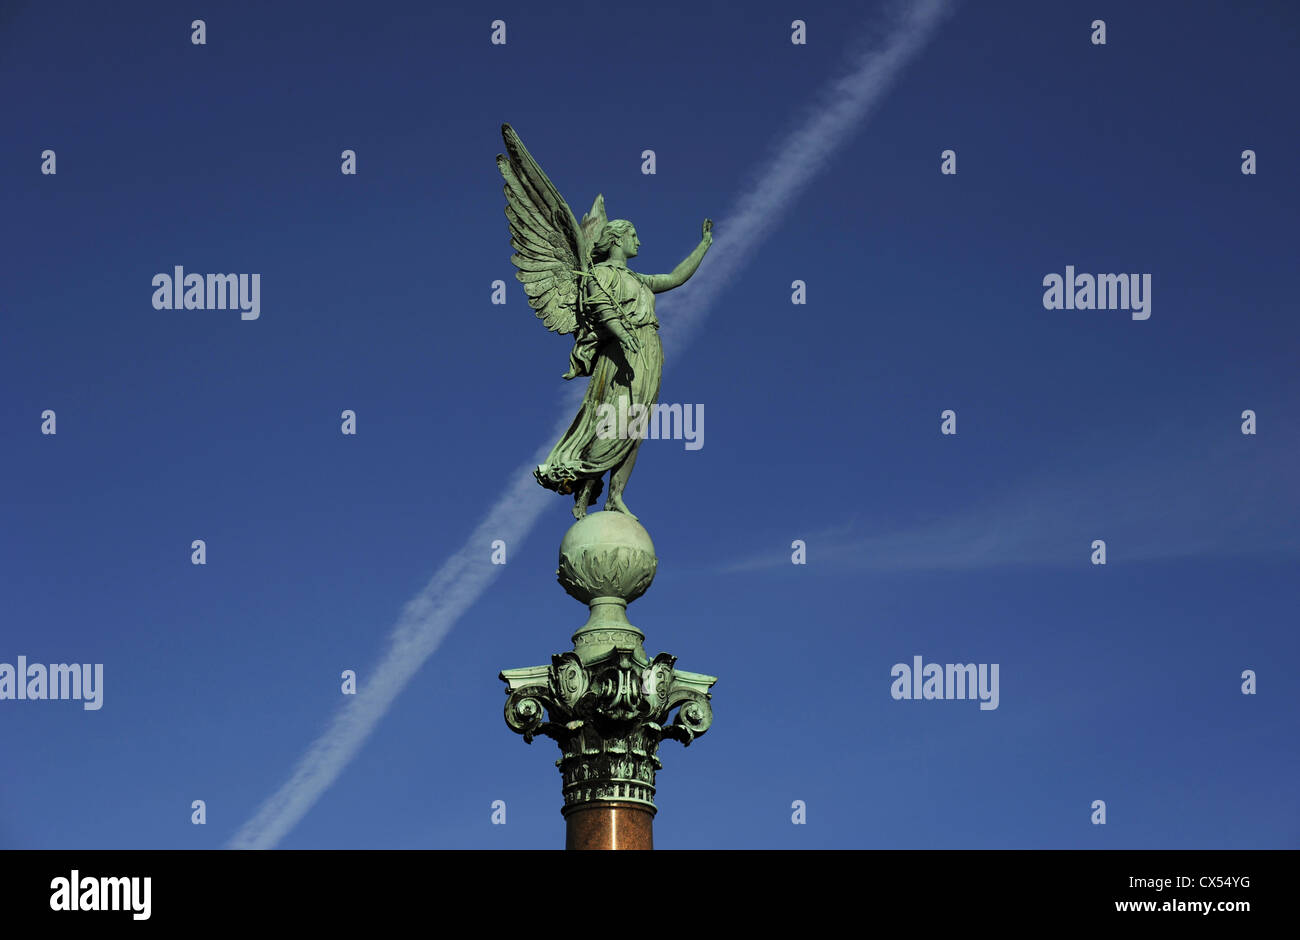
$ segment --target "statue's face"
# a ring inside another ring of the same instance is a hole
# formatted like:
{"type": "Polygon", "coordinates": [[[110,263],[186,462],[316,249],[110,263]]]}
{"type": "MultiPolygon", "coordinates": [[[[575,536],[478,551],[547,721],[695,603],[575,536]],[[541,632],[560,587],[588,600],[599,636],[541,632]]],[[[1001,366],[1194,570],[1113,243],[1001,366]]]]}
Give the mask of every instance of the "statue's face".
{"type": "Polygon", "coordinates": [[[623,237],[620,243],[622,249],[625,257],[633,257],[637,256],[640,242],[635,229],[631,228],[623,237]]]}

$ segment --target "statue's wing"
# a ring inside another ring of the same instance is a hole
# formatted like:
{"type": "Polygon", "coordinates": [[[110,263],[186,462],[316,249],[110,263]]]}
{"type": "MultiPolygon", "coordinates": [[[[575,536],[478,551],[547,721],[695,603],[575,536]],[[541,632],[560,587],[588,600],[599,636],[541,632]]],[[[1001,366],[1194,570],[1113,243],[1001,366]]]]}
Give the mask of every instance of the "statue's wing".
{"type": "Polygon", "coordinates": [[[506,212],[515,253],[510,260],[519,269],[515,276],[523,283],[530,305],[549,330],[565,334],[575,331],[580,297],[579,272],[585,272],[590,264],[590,249],[569,207],[510,126],[504,123],[502,132],[507,154],[497,156],[497,164],[505,180],[506,212]]]}
{"type": "MultiPolygon", "coordinates": [[[[580,228],[583,238],[584,260],[589,267],[591,252],[596,240],[607,222],[606,211],[602,193],[596,197],[590,212],[583,216],[580,228]]],[[[583,271],[588,269],[584,266],[583,271]]]]}

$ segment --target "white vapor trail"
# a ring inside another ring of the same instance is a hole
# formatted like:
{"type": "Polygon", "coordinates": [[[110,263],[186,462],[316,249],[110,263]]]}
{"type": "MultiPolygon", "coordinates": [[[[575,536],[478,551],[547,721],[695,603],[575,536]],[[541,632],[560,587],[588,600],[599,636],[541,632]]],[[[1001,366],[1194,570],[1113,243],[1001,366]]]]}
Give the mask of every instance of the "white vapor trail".
{"type": "Polygon", "coordinates": [[[879,104],[906,64],[925,45],[953,6],[948,0],[900,0],[880,42],[864,46],[843,74],[824,88],[811,115],[790,133],[757,175],[755,184],[739,199],[716,236],[706,264],[692,281],[689,296],[679,305],[674,305],[670,333],[665,336],[665,352],[683,345],[701,321],[718,293],[734,276],[815,175],[879,104]]]}
{"type": "MultiPolygon", "coordinates": [[[[228,841],[228,849],[273,848],[296,825],[348,765],[399,694],[441,642],[460,616],[480,597],[501,568],[485,563],[485,546],[498,537],[515,546],[524,540],[554,495],[539,487],[530,471],[547,457],[552,444],[568,427],[583,390],[574,388],[565,398],[564,416],[530,462],[513,473],[514,483],[458,551],[452,555],[404,609],[379,662],[369,673],[370,679],[337,713],[299,760],[291,776],[228,841]]],[[[901,5],[879,43],[856,57],[844,75],[831,83],[813,114],[790,134],[756,176],[754,185],[740,198],[718,233],[708,259],[683,302],[671,305],[671,329],[664,336],[666,350],[682,347],[723,287],[733,277],[838,146],[842,145],[882,98],[909,60],[925,45],[951,6],[946,0],[921,0],[901,5]]]]}

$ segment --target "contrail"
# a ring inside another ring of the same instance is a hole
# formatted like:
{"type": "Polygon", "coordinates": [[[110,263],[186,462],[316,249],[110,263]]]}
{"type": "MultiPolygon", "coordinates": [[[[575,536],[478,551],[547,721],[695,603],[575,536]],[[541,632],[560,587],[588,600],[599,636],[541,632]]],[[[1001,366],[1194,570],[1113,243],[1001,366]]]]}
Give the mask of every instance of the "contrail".
{"type": "Polygon", "coordinates": [[[703,319],[718,293],[748,260],[763,239],[818,172],[878,105],[908,62],[923,48],[954,5],[945,0],[904,1],[895,5],[893,22],[885,24],[882,42],[864,44],[843,75],[825,86],[810,116],[785,138],[772,157],[757,174],[754,186],[738,199],[724,226],[719,226],[705,268],[691,281],[691,291],[681,304],[673,304],[672,330],[664,336],[665,354],[682,346],[703,319]]]}
{"type": "MultiPolygon", "coordinates": [[[[818,543],[818,565],[838,565],[861,571],[965,571],[1025,566],[1067,568],[1088,563],[1093,538],[1102,538],[1124,562],[1294,554],[1300,550],[1300,495],[1292,483],[1300,474],[1300,450],[1286,444],[1239,448],[1210,421],[1152,414],[1139,416],[1141,434],[1076,433],[1075,442],[1057,456],[1057,462],[1016,479],[1009,476],[1001,492],[983,493],[978,501],[892,532],[854,533],[851,525],[809,536],[818,543]]],[[[778,542],[777,551],[755,554],[720,569],[729,573],[786,567],[791,561],[778,542]]],[[[1227,388],[1207,389],[1206,400],[1229,397],[1227,388]]]]}
{"type": "MultiPolygon", "coordinates": [[[[583,390],[574,388],[565,398],[564,417],[529,462],[512,475],[513,484],[461,548],[449,558],[417,596],[407,603],[378,664],[369,671],[369,681],[339,709],[327,728],[304,753],[290,777],[229,840],[227,848],[273,848],[294,827],[347,766],[399,694],[441,642],[460,616],[482,595],[501,567],[485,563],[484,553],[491,540],[499,537],[514,547],[523,541],[554,496],[537,485],[530,471],[547,457],[554,442],[568,427],[583,390]]],[[[706,264],[682,304],[670,304],[671,330],[664,335],[665,351],[682,348],[724,285],[737,273],[773,226],[829,158],[872,111],[911,58],[925,45],[951,6],[946,0],[924,0],[899,6],[881,41],[854,58],[845,74],[828,85],[818,106],[786,139],[756,175],[753,187],[739,198],[718,234],[706,264]]]]}

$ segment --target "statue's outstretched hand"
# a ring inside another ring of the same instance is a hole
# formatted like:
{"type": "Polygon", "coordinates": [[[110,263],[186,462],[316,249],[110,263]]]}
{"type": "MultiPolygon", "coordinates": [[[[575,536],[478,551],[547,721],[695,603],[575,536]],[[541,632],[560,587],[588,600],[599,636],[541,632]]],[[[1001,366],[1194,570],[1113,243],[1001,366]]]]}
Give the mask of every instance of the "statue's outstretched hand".
{"type": "Polygon", "coordinates": [[[712,232],[713,223],[711,219],[706,218],[703,223],[702,230],[702,241],[707,245],[711,245],[712,241],[711,230],[712,232]]]}

